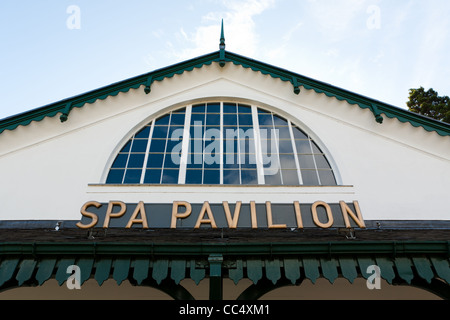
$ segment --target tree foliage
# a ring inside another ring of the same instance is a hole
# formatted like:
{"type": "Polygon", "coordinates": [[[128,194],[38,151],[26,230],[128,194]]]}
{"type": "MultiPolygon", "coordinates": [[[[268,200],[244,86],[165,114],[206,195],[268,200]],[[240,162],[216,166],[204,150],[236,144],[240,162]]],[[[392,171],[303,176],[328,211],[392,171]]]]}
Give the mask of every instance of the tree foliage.
{"type": "Polygon", "coordinates": [[[422,87],[416,89],[409,89],[409,100],[407,104],[409,111],[415,112],[425,116],[445,122],[450,123],[450,98],[447,96],[439,96],[438,93],[431,88],[427,91],[422,87]]]}

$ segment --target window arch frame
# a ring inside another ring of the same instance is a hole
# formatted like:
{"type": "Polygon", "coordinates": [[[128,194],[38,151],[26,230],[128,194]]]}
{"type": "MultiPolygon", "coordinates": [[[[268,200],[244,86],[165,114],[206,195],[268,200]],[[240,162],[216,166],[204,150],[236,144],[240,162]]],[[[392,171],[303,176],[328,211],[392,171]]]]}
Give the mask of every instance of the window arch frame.
{"type": "MultiPolygon", "coordinates": [[[[267,186],[277,187],[281,186],[286,187],[334,187],[343,185],[340,173],[336,162],[329,150],[319,137],[304,122],[280,109],[264,103],[251,100],[236,98],[209,98],[207,99],[198,99],[182,103],[178,103],[162,109],[136,124],[120,141],[113,150],[109,157],[102,176],[101,183],[107,185],[134,185],[157,186],[168,186],[172,185],[185,186],[207,186],[211,184],[190,184],[185,182],[185,168],[182,170],[180,163],[180,172],[178,182],[173,184],[157,183],[144,183],[141,177],[140,183],[107,183],[108,175],[117,156],[124,146],[145,126],[151,125],[152,129],[156,121],[160,118],[171,113],[185,108],[187,114],[189,109],[196,105],[216,103],[220,104],[221,108],[220,114],[222,122],[223,112],[223,104],[230,103],[250,106],[252,110],[253,120],[259,109],[268,112],[288,122],[292,141],[293,134],[292,129],[296,128],[305,133],[309,140],[318,147],[328,163],[336,184],[321,184],[319,176],[319,184],[304,184],[301,177],[300,168],[297,167],[297,174],[300,183],[291,185],[277,184],[267,184],[262,180],[263,174],[258,171],[258,183],[249,185],[247,184],[227,184],[223,183],[223,169],[222,165],[223,161],[223,141],[221,137],[220,146],[221,146],[220,155],[222,159],[221,163],[220,172],[221,179],[219,184],[212,184],[215,186],[267,186]]],[[[142,170],[145,171],[147,156],[146,155],[142,170]]],[[[297,154],[294,148],[294,155],[298,164],[297,154]]],[[[258,130],[254,130],[257,134],[261,131],[258,125],[258,130]]],[[[223,128],[221,122],[221,135],[223,135],[223,128]]],[[[186,131],[187,120],[183,126],[186,131]]],[[[318,170],[316,165],[315,170],[318,176],[318,170]]],[[[260,172],[260,166],[256,169],[260,172]]]]}

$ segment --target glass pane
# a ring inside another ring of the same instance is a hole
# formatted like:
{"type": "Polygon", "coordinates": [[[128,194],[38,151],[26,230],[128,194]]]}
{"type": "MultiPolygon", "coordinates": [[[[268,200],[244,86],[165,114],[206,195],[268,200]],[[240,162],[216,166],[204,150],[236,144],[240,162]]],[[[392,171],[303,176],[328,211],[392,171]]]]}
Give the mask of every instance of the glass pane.
{"type": "Polygon", "coordinates": [[[264,127],[273,127],[272,115],[270,114],[258,114],[258,118],[259,126],[264,127]]]}
{"type": "Polygon", "coordinates": [[[311,142],[313,153],[322,153],[322,152],[318,146],[317,146],[315,142],[311,140],[311,142]]]}
{"type": "Polygon", "coordinates": [[[195,113],[191,114],[191,125],[204,125],[205,119],[205,114],[193,114],[195,113]]]}
{"type": "Polygon", "coordinates": [[[161,169],[147,169],[145,174],[144,183],[159,184],[161,179],[161,169]]]}
{"type": "Polygon", "coordinates": [[[131,153],[132,152],[146,152],[147,145],[148,141],[148,139],[134,139],[132,145],[131,153]]]}
{"type": "Polygon", "coordinates": [[[128,168],[142,168],[145,156],[145,154],[135,154],[131,153],[128,162],[128,168]]]}
{"type": "Polygon", "coordinates": [[[123,153],[119,153],[116,158],[112,166],[112,168],[125,168],[128,157],[128,155],[127,153],[121,154],[123,153]]]}
{"type": "Polygon", "coordinates": [[[204,114],[205,112],[205,104],[200,104],[202,105],[198,105],[192,106],[191,114],[192,113],[200,113],[204,114]]]}
{"type": "Polygon", "coordinates": [[[289,128],[290,127],[275,127],[277,137],[280,139],[289,140],[291,139],[289,128]]]}
{"type": "Polygon", "coordinates": [[[147,164],[147,168],[161,168],[163,163],[164,154],[162,153],[150,153],[148,157],[147,164]]]}
{"type": "Polygon", "coordinates": [[[220,170],[205,170],[204,173],[204,179],[203,184],[220,184],[220,170]]]}
{"type": "Polygon", "coordinates": [[[265,184],[268,185],[281,185],[281,173],[278,169],[274,174],[266,175],[265,176],[265,184]]]}
{"type": "Polygon", "coordinates": [[[111,169],[108,175],[106,182],[108,184],[121,184],[122,182],[123,177],[124,173],[125,170],[121,169],[117,170],[118,169],[111,169]]]}
{"type": "Polygon", "coordinates": [[[253,124],[252,119],[252,115],[250,114],[239,114],[239,120],[238,118],[239,124],[239,126],[252,126],[253,124]]]}
{"type": "Polygon", "coordinates": [[[151,140],[150,151],[152,153],[163,153],[165,152],[166,140],[164,139],[153,139],[151,140]]]}
{"type": "Polygon", "coordinates": [[[286,120],[280,117],[276,116],[272,117],[274,118],[274,125],[277,126],[288,126],[288,124],[286,120]]]}
{"type": "Polygon", "coordinates": [[[241,172],[242,183],[243,185],[250,184],[258,184],[257,171],[257,170],[246,169],[242,169],[241,172]]]}
{"type": "Polygon", "coordinates": [[[293,127],[294,140],[295,139],[300,139],[307,140],[308,138],[306,134],[298,128],[297,127],[293,127]]]}
{"type": "Polygon", "coordinates": [[[224,103],[223,106],[223,113],[232,113],[236,114],[236,110],[237,108],[236,104],[230,103],[224,103]]]}
{"type": "Polygon", "coordinates": [[[160,183],[165,184],[178,184],[178,180],[179,170],[177,169],[164,169],[163,171],[162,182],[160,183]]]}
{"type": "Polygon", "coordinates": [[[319,185],[319,182],[317,176],[317,172],[314,170],[301,170],[301,173],[304,186],[305,185],[319,185]]]}
{"type": "Polygon", "coordinates": [[[206,119],[206,125],[209,126],[219,126],[220,128],[220,114],[207,114],[206,119]]]}
{"type": "Polygon", "coordinates": [[[145,127],[138,132],[135,136],[135,138],[141,138],[148,139],[150,131],[151,126],[147,126],[145,127]]]}
{"type": "Polygon", "coordinates": [[[159,126],[155,125],[153,131],[152,139],[153,138],[165,139],[167,136],[168,126],[159,126]]]}
{"type": "Polygon", "coordinates": [[[297,168],[295,158],[293,154],[280,154],[280,160],[281,168],[284,169],[295,169],[297,168]]]}
{"type": "Polygon", "coordinates": [[[201,184],[202,182],[202,170],[192,169],[187,169],[186,172],[186,179],[185,183],[188,184],[201,184]]]}
{"type": "Polygon", "coordinates": [[[321,185],[326,185],[331,186],[336,185],[336,181],[334,176],[333,171],[329,170],[319,170],[319,178],[320,176],[321,185]]]}
{"type": "Polygon", "coordinates": [[[283,185],[299,185],[298,177],[297,172],[296,170],[281,170],[283,181],[283,185]]]}
{"type": "Polygon", "coordinates": [[[212,104],[208,104],[207,107],[207,112],[208,114],[213,113],[221,114],[220,113],[220,105],[219,103],[216,103],[212,104]]]}
{"type": "Polygon", "coordinates": [[[191,125],[190,130],[190,137],[191,139],[195,139],[202,140],[204,136],[204,130],[205,132],[203,125],[191,125]]]}
{"type": "Polygon", "coordinates": [[[120,152],[129,152],[131,145],[131,141],[130,139],[122,149],[120,152]]]}
{"type": "Polygon", "coordinates": [[[226,126],[236,126],[237,124],[237,118],[236,114],[224,114],[223,117],[223,125],[226,126]]]}
{"type": "Polygon", "coordinates": [[[124,183],[127,184],[133,184],[140,183],[141,173],[142,175],[142,170],[140,169],[127,169],[125,174],[124,183]]]}
{"type": "Polygon", "coordinates": [[[306,154],[310,154],[312,153],[310,145],[309,140],[295,140],[296,147],[297,151],[297,153],[306,154]]]}
{"type": "Polygon", "coordinates": [[[330,166],[327,160],[324,155],[314,155],[315,161],[318,169],[330,169],[330,166]]]}
{"type": "Polygon", "coordinates": [[[171,125],[184,125],[185,118],[185,114],[183,113],[173,113],[171,117],[171,125]]]}
{"type": "Polygon", "coordinates": [[[246,105],[241,105],[241,103],[238,107],[238,113],[242,114],[244,113],[251,114],[251,107],[246,105]]]}
{"type": "Polygon", "coordinates": [[[169,123],[170,115],[166,115],[161,117],[156,120],[155,125],[168,125],[169,123]]]}
{"type": "Polygon", "coordinates": [[[170,153],[166,153],[164,163],[164,168],[179,168],[180,162],[180,158],[175,154],[170,153]]]}
{"type": "Polygon", "coordinates": [[[227,170],[229,169],[224,169],[223,174],[223,178],[224,184],[240,185],[239,169],[235,169],[227,170]]]}
{"type": "Polygon", "coordinates": [[[301,169],[314,169],[316,168],[314,162],[313,156],[311,155],[307,155],[299,154],[298,157],[301,169]]]}
{"type": "Polygon", "coordinates": [[[279,152],[280,154],[293,153],[292,144],[291,140],[279,140],[279,152]]]}

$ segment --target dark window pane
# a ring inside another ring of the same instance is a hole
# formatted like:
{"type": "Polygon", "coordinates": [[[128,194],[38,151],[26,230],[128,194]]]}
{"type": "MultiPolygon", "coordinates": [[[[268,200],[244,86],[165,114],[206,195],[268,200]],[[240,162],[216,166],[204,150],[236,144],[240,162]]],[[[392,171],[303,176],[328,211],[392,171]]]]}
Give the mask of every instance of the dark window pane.
{"type": "Polygon", "coordinates": [[[239,170],[234,169],[230,170],[224,169],[223,173],[223,177],[224,183],[225,184],[239,185],[240,183],[239,170]]]}
{"type": "Polygon", "coordinates": [[[178,182],[179,169],[164,169],[163,171],[162,182],[160,183],[165,184],[177,184],[178,182]]]}
{"type": "Polygon", "coordinates": [[[215,103],[213,104],[208,104],[207,107],[207,113],[215,113],[219,114],[220,112],[220,105],[219,103],[215,103]]]}
{"type": "Polygon", "coordinates": [[[127,153],[123,154],[119,153],[116,158],[112,166],[112,168],[125,168],[128,157],[128,155],[127,153]]]}
{"type": "Polygon", "coordinates": [[[180,164],[180,157],[175,154],[170,153],[166,153],[164,163],[164,168],[179,168],[180,164]]]}
{"type": "Polygon", "coordinates": [[[237,116],[234,114],[224,114],[223,117],[223,125],[226,126],[236,126],[237,124],[237,116]]]}
{"type": "Polygon", "coordinates": [[[129,140],[125,145],[120,152],[129,152],[131,145],[131,140],[129,140]]]}
{"type": "Polygon", "coordinates": [[[192,111],[190,112],[195,113],[203,113],[204,115],[205,111],[205,104],[200,104],[202,105],[198,105],[192,106],[192,111]]]}
{"type": "Polygon", "coordinates": [[[134,139],[133,142],[131,152],[146,152],[147,145],[148,141],[148,139],[134,139]]]}
{"type": "Polygon", "coordinates": [[[161,169],[147,169],[145,174],[144,183],[157,184],[159,184],[161,179],[161,169]]]}
{"type": "Polygon", "coordinates": [[[258,108],[258,115],[261,114],[262,115],[267,114],[271,114],[271,112],[261,109],[258,108]]]}
{"type": "Polygon", "coordinates": [[[201,184],[202,182],[202,170],[194,169],[187,169],[186,172],[186,179],[185,183],[188,184],[201,184]]]}
{"type": "Polygon", "coordinates": [[[242,183],[243,185],[250,184],[258,184],[257,171],[258,170],[244,169],[240,171],[242,172],[241,173],[242,183]]]}
{"type": "Polygon", "coordinates": [[[319,185],[319,182],[317,176],[317,172],[314,170],[301,170],[301,173],[304,186],[305,185],[319,185]]]}
{"type": "Polygon", "coordinates": [[[175,114],[174,112],[171,117],[171,125],[184,125],[185,119],[185,114],[183,113],[175,114]]]}
{"type": "Polygon", "coordinates": [[[150,151],[152,153],[163,153],[165,152],[166,140],[157,139],[153,139],[151,140],[150,151]]]}
{"type": "Polygon", "coordinates": [[[127,169],[125,174],[124,183],[127,184],[133,184],[140,183],[141,173],[142,175],[142,170],[140,169],[127,169]]]}
{"type": "Polygon", "coordinates": [[[290,134],[289,127],[275,127],[276,133],[278,138],[281,139],[286,139],[290,140],[291,139],[290,134]]]}
{"type": "Polygon", "coordinates": [[[270,114],[259,114],[258,117],[259,126],[264,127],[273,127],[272,115],[270,114]]]}
{"type": "Polygon", "coordinates": [[[206,125],[209,126],[220,126],[220,114],[207,114],[206,119],[206,125]]]}
{"type": "Polygon", "coordinates": [[[155,124],[153,131],[153,133],[152,138],[156,138],[163,139],[167,138],[167,136],[168,126],[156,126],[155,124]]]}
{"type": "Polygon", "coordinates": [[[297,172],[296,170],[281,170],[283,181],[283,185],[299,185],[298,177],[297,172]]]}
{"type": "Polygon", "coordinates": [[[276,116],[272,117],[274,118],[274,125],[277,126],[288,126],[288,124],[286,120],[280,117],[276,116]]]}
{"type": "Polygon", "coordinates": [[[239,124],[239,126],[252,126],[253,124],[252,119],[252,115],[250,114],[239,114],[239,120],[238,118],[239,124]]]}
{"type": "Polygon", "coordinates": [[[155,125],[168,125],[169,123],[169,121],[170,115],[166,115],[161,117],[156,120],[155,125]]]}
{"type": "Polygon", "coordinates": [[[161,168],[163,163],[164,154],[162,153],[150,153],[148,157],[147,166],[147,168],[161,168]]]}
{"type": "Polygon", "coordinates": [[[204,173],[204,179],[203,184],[220,184],[220,170],[205,170],[204,173]]]}
{"type": "Polygon", "coordinates": [[[135,136],[135,138],[141,138],[148,139],[151,126],[147,126],[145,127],[138,132],[135,136]]]}
{"type": "Polygon", "coordinates": [[[237,108],[236,104],[228,103],[224,103],[223,106],[223,113],[232,113],[236,114],[236,110],[237,108]]]}
{"type": "Polygon", "coordinates": [[[251,114],[251,107],[246,105],[239,105],[238,108],[238,113],[243,114],[241,113],[246,113],[251,114]]]}
{"type": "Polygon", "coordinates": [[[123,179],[124,171],[123,169],[118,170],[116,169],[111,169],[108,175],[106,182],[108,184],[121,184],[123,179]]]}
{"type": "Polygon", "coordinates": [[[128,168],[142,168],[145,156],[145,154],[132,154],[134,153],[130,154],[128,162],[128,168]]]}
{"type": "Polygon", "coordinates": [[[313,153],[322,153],[322,152],[318,146],[317,146],[315,142],[311,140],[311,142],[313,153]]]}
{"type": "Polygon", "coordinates": [[[204,125],[205,121],[205,115],[203,114],[191,114],[191,125],[198,125],[200,126],[204,125]]]}

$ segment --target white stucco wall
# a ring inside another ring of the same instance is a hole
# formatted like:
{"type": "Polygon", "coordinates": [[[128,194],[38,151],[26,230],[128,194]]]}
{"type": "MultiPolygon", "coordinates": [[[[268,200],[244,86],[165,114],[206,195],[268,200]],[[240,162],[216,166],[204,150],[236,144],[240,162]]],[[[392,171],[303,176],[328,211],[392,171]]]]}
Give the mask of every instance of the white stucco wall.
{"type": "Polygon", "coordinates": [[[358,200],[365,220],[450,220],[450,210],[448,206],[448,194],[450,190],[450,137],[442,137],[437,134],[385,116],[383,124],[378,124],[370,111],[302,88],[300,95],[293,94],[292,84],[229,63],[222,69],[216,63],[152,84],[151,93],[146,95],[142,88],[71,110],[68,121],[61,123],[58,116],[0,133],[0,220],[79,220],[81,205],[90,200],[105,202],[111,200],[157,202],[171,202],[177,200],[195,202],[250,201],[279,203],[297,201],[309,203],[319,200],[330,202],[358,200]],[[326,153],[338,175],[340,186],[330,187],[182,186],[114,186],[103,185],[108,169],[116,154],[133,133],[152,119],[174,108],[201,101],[218,101],[224,99],[249,103],[270,109],[288,118],[310,134],[326,153]]]}

